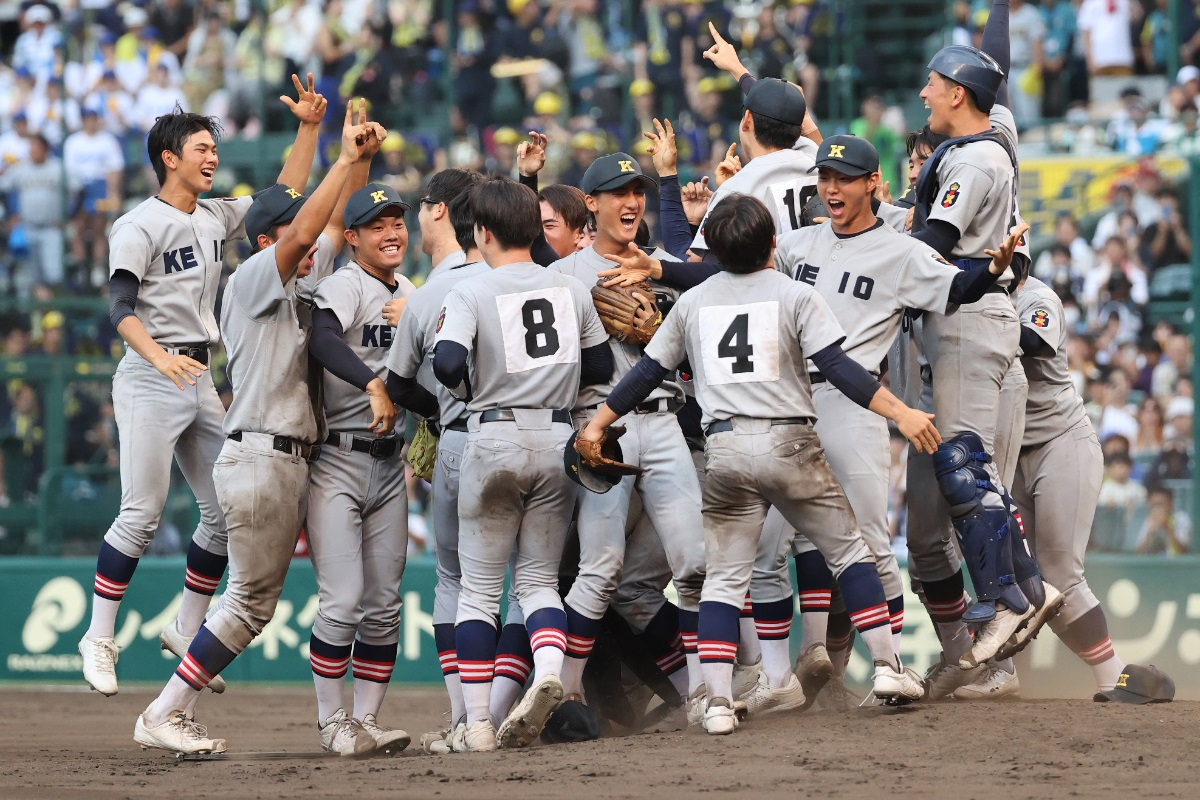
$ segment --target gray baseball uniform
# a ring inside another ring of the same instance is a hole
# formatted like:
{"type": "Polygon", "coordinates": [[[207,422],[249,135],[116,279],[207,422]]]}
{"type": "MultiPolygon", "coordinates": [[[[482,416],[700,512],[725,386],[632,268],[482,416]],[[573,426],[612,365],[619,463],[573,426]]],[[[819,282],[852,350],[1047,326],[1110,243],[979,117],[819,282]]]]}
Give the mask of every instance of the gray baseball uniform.
{"type": "Polygon", "coordinates": [[[1056,352],[1048,358],[1022,357],[1029,383],[1026,422],[1012,493],[1021,514],[1024,529],[1046,580],[1062,591],[1066,599],[1061,613],[1049,623],[1057,633],[1099,604],[1084,577],[1084,559],[1103,476],[1103,457],[1099,442],[1069,373],[1066,350],[1067,334],[1061,301],[1048,286],[1031,276],[1016,295],[1017,313],[1022,326],[1032,331],[1056,352]]]}
{"type": "MultiPolygon", "coordinates": [[[[140,558],[159,526],[169,487],[173,455],[198,501],[201,518],[192,539],[205,550],[223,556],[227,548],[226,530],[213,484],[213,464],[222,448],[224,409],[207,370],[182,391],[130,347],[113,377],[113,403],[119,435],[122,489],[121,510],[104,539],[124,555],[140,558]]],[[[115,222],[109,234],[110,273],[125,269],[141,281],[134,313],[153,339],[168,350],[183,347],[206,349],[219,338],[214,311],[226,242],[243,237],[242,223],[252,198],[200,200],[190,215],[156,198],[147,199],[115,222]]]]}
{"type": "MultiPolygon", "coordinates": [[[[632,493],[637,492],[668,557],[682,609],[697,611],[703,580],[703,546],[701,536],[700,489],[692,464],[691,455],[674,411],[684,403],[683,387],[673,375],[653,390],[645,403],[618,423],[627,427],[620,445],[626,462],[644,469],[636,479],[631,475],[603,495],[580,489],[577,521],[580,545],[579,573],[565,600],[571,609],[595,621],[603,617],[621,577],[626,547],[626,525],[632,493]]],[[[575,406],[577,425],[583,426],[617,383],[642,357],[642,348],[610,340],[615,369],[609,385],[584,387],[575,406]]],[[[598,274],[613,264],[589,247],[551,264],[549,268],[575,277],[588,286],[596,284],[598,274]]],[[[678,293],[656,285],[654,291],[673,297],[678,293]]],[[[657,249],[652,257],[676,260],[657,249]]]]}
{"type": "Polygon", "coordinates": [[[525,261],[506,265],[456,284],[448,294],[437,327],[436,341],[457,342],[473,355],[468,372],[473,395],[468,402],[469,430],[462,460],[459,495],[461,592],[456,621],[480,620],[491,624],[498,613],[506,565],[515,541],[519,553],[513,583],[526,618],[543,608],[562,609],[557,587],[559,564],[575,497],[574,486],[562,468],[562,451],[571,432],[570,423],[554,421],[552,412],[573,408],[579,393],[580,350],[606,342],[607,336],[593,306],[588,288],[573,278],[525,261]],[[487,412],[511,410],[512,421],[482,421],[487,412]]]}
{"type": "MultiPolygon", "coordinates": [[[[313,636],[332,646],[348,646],[357,638],[367,645],[390,645],[399,640],[400,584],[405,566],[408,535],[404,460],[401,456],[404,413],[397,414],[396,429],[378,441],[369,427],[373,418],[367,393],[327,372],[323,379],[324,408],[329,434],[319,460],[313,464],[308,497],[307,534],[319,592],[318,613],[313,625],[313,636]]],[[[391,286],[353,262],[316,284],[314,306],[332,311],[343,328],[342,339],[354,354],[386,382],[386,363],[394,332],[383,317],[383,306],[395,297],[406,297],[415,287],[400,274],[391,286]]]]}

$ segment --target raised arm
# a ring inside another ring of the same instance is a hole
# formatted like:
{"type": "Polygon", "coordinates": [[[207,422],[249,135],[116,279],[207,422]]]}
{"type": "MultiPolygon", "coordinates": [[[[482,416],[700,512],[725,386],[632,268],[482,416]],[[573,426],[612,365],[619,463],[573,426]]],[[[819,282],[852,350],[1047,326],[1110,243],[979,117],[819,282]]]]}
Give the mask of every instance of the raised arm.
{"type": "Polygon", "coordinates": [[[291,150],[277,179],[277,183],[303,191],[307,185],[317,147],[320,125],[327,106],[327,100],[313,89],[313,75],[309,72],[307,89],[296,74],[292,74],[292,80],[297,91],[298,99],[294,100],[286,95],[281,95],[280,99],[300,121],[299,127],[291,150]]]}

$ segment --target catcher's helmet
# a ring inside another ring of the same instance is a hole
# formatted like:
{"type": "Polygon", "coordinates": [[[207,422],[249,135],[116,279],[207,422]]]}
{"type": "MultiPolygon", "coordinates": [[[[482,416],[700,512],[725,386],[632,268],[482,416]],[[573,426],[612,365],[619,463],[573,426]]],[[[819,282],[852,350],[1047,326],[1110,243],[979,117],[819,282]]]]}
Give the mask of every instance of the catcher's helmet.
{"type": "Polygon", "coordinates": [[[1001,83],[1005,78],[1004,72],[996,60],[986,53],[974,47],[962,45],[951,45],[937,52],[928,65],[928,69],[964,86],[972,92],[981,111],[989,113],[995,102],[1001,83]]]}
{"type": "MultiPolygon", "coordinates": [[[[615,474],[604,474],[594,471],[582,462],[582,458],[575,448],[578,431],[572,433],[566,444],[564,451],[564,465],[567,475],[576,483],[588,490],[597,493],[605,493],[618,483],[622,476],[615,474]]],[[[619,444],[613,438],[604,444],[605,454],[616,461],[623,461],[623,454],[619,444]]]]}

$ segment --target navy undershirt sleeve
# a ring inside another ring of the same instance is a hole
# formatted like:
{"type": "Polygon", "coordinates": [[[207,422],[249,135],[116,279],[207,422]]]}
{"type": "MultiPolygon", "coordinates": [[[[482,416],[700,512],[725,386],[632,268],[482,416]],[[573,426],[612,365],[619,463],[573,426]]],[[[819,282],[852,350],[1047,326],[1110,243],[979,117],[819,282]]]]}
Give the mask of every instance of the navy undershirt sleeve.
{"type": "Polygon", "coordinates": [[[433,353],[432,363],[434,374],[438,381],[452,390],[456,389],[462,385],[466,376],[468,352],[464,346],[456,342],[446,340],[436,343],[433,353]]]}
{"type": "Polygon", "coordinates": [[[678,175],[660,177],[660,215],[661,231],[665,250],[673,256],[682,260],[686,259],[686,254],[694,238],[682,204],[681,191],[678,175]]]}
{"type": "Polygon", "coordinates": [[[1010,106],[1007,85],[1007,78],[1011,72],[1010,43],[1010,0],[994,0],[982,36],[981,49],[996,60],[1006,77],[998,88],[996,103],[1007,107],[1010,106]]]}
{"type": "Polygon", "coordinates": [[[1022,326],[1020,332],[1020,347],[1024,357],[1041,358],[1049,358],[1055,355],[1056,351],[1043,339],[1028,327],[1022,326]]]}
{"type": "Polygon", "coordinates": [[[318,308],[313,312],[313,330],[309,345],[309,353],[321,366],[332,374],[363,391],[378,376],[351,349],[341,337],[344,332],[342,326],[335,313],[331,310],[318,308]]]}
{"type": "Polygon", "coordinates": [[[417,382],[415,378],[401,376],[390,370],[388,370],[387,387],[389,395],[393,403],[421,416],[428,419],[437,419],[439,407],[436,397],[417,382]]]}
{"type": "Polygon", "coordinates": [[[952,250],[961,237],[961,232],[952,224],[944,220],[929,220],[924,228],[917,231],[913,231],[911,235],[934,249],[944,258],[950,260],[952,250]]]}
{"type": "Polygon", "coordinates": [[[644,355],[612,390],[606,401],[610,409],[619,416],[623,416],[631,411],[648,397],[653,390],[659,386],[666,377],[669,370],[650,357],[644,355]]]}
{"type": "Polygon", "coordinates": [[[721,271],[720,264],[714,261],[690,262],[685,261],[679,262],[660,260],[662,275],[657,281],[662,284],[681,291],[685,291],[698,285],[721,271]]]}
{"type": "Polygon", "coordinates": [[[109,316],[115,327],[124,319],[135,314],[135,309],[140,287],[140,282],[134,274],[126,270],[119,269],[114,272],[109,283],[110,303],[109,316]]]}
{"type": "Polygon", "coordinates": [[[812,355],[811,359],[825,378],[851,400],[866,409],[876,393],[881,387],[878,381],[866,370],[846,354],[839,343],[827,347],[812,355]]]}
{"type": "Polygon", "coordinates": [[[948,305],[967,305],[978,301],[995,282],[1000,276],[993,274],[990,269],[990,261],[986,264],[981,265],[968,270],[961,270],[954,276],[949,294],[948,305]]]}
{"type": "Polygon", "coordinates": [[[581,354],[580,386],[608,383],[611,378],[614,370],[614,362],[610,344],[606,341],[597,345],[582,349],[581,354]]]}

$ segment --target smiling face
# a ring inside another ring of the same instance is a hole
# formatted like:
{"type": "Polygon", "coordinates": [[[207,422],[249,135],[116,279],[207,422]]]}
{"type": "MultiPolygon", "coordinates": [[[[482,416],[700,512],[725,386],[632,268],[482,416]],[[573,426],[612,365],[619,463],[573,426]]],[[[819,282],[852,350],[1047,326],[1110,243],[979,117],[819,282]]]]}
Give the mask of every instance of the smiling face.
{"type": "Polygon", "coordinates": [[[543,200],[540,204],[543,233],[546,241],[560,258],[565,257],[576,250],[576,244],[580,238],[580,231],[570,228],[564,221],[559,213],[547,202],[543,200]]]}
{"type": "Polygon", "coordinates": [[[408,246],[408,231],[402,216],[397,213],[385,213],[372,220],[346,232],[346,240],[355,250],[355,261],[362,265],[390,272],[401,266],[408,246]]]}
{"type": "Polygon", "coordinates": [[[211,191],[215,171],[219,163],[216,143],[208,130],[202,130],[190,135],[185,141],[178,155],[170,151],[164,151],[162,155],[163,162],[167,169],[167,180],[177,182],[195,195],[211,191]]]}
{"type": "Polygon", "coordinates": [[[638,225],[644,213],[646,204],[645,189],[641,182],[636,180],[615,189],[600,192],[586,197],[587,208],[594,213],[597,223],[597,238],[603,238],[622,247],[634,241],[638,230],[638,225]]]}
{"type": "Polygon", "coordinates": [[[938,73],[930,71],[926,85],[919,94],[929,112],[928,124],[931,130],[937,133],[948,133],[950,114],[957,104],[961,104],[965,90],[959,85],[948,80],[938,73]]]}
{"type": "Polygon", "coordinates": [[[918,145],[909,156],[908,163],[908,178],[910,185],[915,187],[923,164],[924,164],[932,153],[922,145],[918,145]]]}
{"type": "Polygon", "coordinates": [[[864,176],[850,177],[830,167],[820,167],[818,171],[817,189],[820,197],[827,209],[835,231],[839,231],[847,229],[856,230],[871,213],[871,199],[880,175],[876,173],[864,176]]]}

